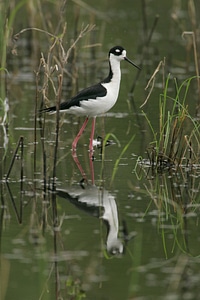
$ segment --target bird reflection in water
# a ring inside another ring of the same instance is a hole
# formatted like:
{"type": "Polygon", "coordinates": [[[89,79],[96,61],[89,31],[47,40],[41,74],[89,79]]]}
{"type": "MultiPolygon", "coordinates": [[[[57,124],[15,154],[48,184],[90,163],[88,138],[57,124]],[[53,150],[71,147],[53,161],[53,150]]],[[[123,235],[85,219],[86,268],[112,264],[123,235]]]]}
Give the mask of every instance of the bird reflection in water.
{"type": "Polygon", "coordinates": [[[108,231],[107,235],[106,248],[108,252],[114,255],[118,254],[123,253],[123,245],[122,241],[118,237],[119,227],[118,214],[116,202],[114,196],[112,195],[106,190],[93,185],[87,185],[86,187],[80,186],[76,188],[61,189],[57,189],[57,195],[63,198],[68,200],[72,203],[78,208],[85,211],[91,215],[100,218],[104,220],[107,226],[108,231]]]}
{"type": "Polygon", "coordinates": [[[58,196],[68,200],[72,203],[78,208],[85,211],[91,215],[99,218],[105,221],[107,228],[107,233],[106,248],[109,253],[115,255],[123,253],[123,248],[124,248],[122,240],[118,238],[119,230],[119,225],[117,205],[114,196],[109,192],[102,187],[96,186],[94,180],[94,173],[93,162],[90,158],[90,170],[91,174],[92,184],[89,184],[87,180],[86,175],[80,163],[76,154],[72,155],[72,156],[76,164],[80,171],[83,178],[79,186],[75,187],[71,187],[64,189],[56,189],[58,196]],[[83,184],[86,180],[87,184],[83,184]]]}

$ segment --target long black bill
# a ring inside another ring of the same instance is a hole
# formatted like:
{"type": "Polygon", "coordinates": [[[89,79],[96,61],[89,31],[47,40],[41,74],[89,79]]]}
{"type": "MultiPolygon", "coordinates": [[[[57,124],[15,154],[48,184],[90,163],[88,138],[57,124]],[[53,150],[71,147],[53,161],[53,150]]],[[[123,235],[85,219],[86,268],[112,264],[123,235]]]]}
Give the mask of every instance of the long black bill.
{"type": "Polygon", "coordinates": [[[141,68],[134,63],[126,57],[124,57],[125,60],[134,66],[138,69],[141,70],[141,68]]]}

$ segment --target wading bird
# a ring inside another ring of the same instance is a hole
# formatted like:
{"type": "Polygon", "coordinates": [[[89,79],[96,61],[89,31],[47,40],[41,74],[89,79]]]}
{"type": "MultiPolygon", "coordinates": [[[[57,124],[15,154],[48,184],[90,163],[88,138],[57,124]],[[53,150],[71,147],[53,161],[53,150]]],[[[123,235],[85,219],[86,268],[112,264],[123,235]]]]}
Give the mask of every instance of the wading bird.
{"type": "MultiPolygon", "coordinates": [[[[109,52],[109,74],[105,79],[98,83],[90,87],[86,88],[81,91],[75,96],[69,100],[61,103],[59,107],[59,112],[65,112],[69,114],[73,114],[77,116],[87,116],[82,126],[74,140],[72,144],[72,151],[75,152],[77,144],[87,124],[90,117],[93,118],[90,138],[89,149],[90,153],[94,152],[93,151],[93,142],[95,127],[96,117],[105,113],[111,109],[115,104],[117,100],[120,86],[121,76],[120,62],[124,60],[128,62],[140,70],[140,67],[139,67],[126,57],[126,50],[120,46],[116,46],[111,48],[109,52]]],[[[46,108],[42,109],[39,112],[43,112],[56,113],[56,106],[46,108]]]]}

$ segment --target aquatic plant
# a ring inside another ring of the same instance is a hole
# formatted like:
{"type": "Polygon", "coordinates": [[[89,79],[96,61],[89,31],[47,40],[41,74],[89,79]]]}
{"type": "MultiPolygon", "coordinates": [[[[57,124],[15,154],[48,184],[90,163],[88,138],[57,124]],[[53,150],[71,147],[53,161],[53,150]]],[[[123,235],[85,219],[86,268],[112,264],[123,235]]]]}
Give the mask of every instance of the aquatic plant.
{"type": "MultiPolygon", "coordinates": [[[[200,127],[198,118],[192,116],[191,110],[189,106],[191,97],[190,90],[192,83],[197,79],[196,75],[185,80],[179,85],[176,79],[173,80],[175,91],[175,96],[171,96],[170,82],[172,82],[170,73],[165,80],[163,91],[159,97],[159,113],[158,120],[159,126],[155,126],[147,113],[143,112],[149,128],[152,134],[153,138],[147,150],[147,160],[139,156],[134,171],[139,181],[145,177],[147,181],[141,189],[141,192],[149,197],[150,201],[144,216],[145,216],[153,205],[157,207],[157,218],[158,230],[161,236],[163,244],[163,250],[167,259],[170,253],[174,252],[177,246],[183,253],[191,253],[188,244],[188,224],[187,219],[189,215],[195,213],[195,205],[200,201],[198,192],[200,187],[198,177],[199,179],[200,166],[199,162],[200,156],[200,127]],[[170,227],[173,237],[172,241],[169,243],[167,235],[170,227]]],[[[130,183],[130,188],[134,189],[133,183],[130,183]]]]}
{"type": "Polygon", "coordinates": [[[200,155],[199,148],[200,131],[199,124],[195,118],[189,113],[188,105],[186,102],[192,80],[196,79],[196,75],[187,79],[179,86],[175,78],[174,83],[176,91],[175,97],[171,96],[168,91],[169,87],[170,73],[166,80],[164,90],[160,95],[159,104],[159,130],[154,129],[154,127],[147,113],[143,112],[153,136],[153,140],[147,150],[148,162],[152,168],[160,171],[167,169],[165,168],[191,166],[197,163],[200,155]]]}
{"type": "Polygon", "coordinates": [[[0,75],[1,79],[0,84],[0,106],[2,106],[2,115],[0,115],[2,119],[2,124],[5,124],[7,120],[7,114],[9,107],[8,103],[7,90],[7,77],[8,73],[7,66],[7,57],[8,45],[12,43],[10,43],[13,25],[14,22],[17,14],[20,9],[27,1],[28,0],[22,0],[16,5],[12,5],[12,10],[8,1],[2,1],[0,4],[0,75]]]}

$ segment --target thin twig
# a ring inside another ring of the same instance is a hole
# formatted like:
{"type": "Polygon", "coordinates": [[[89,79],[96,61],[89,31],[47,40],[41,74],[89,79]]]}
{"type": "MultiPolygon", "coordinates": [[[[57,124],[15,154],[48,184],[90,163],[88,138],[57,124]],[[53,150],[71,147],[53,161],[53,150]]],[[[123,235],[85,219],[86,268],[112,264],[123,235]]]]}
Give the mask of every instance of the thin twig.
{"type": "MultiPolygon", "coordinates": [[[[150,33],[147,37],[142,50],[141,61],[140,65],[141,69],[143,65],[143,61],[144,59],[146,53],[147,55],[147,50],[150,43],[155,29],[157,25],[159,19],[159,15],[156,15],[154,21],[154,22],[150,31],[150,33]]],[[[134,91],[136,84],[139,79],[141,73],[139,69],[137,72],[131,88],[130,90],[130,94],[132,94],[134,91]]],[[[145,31],[146,33],[147,28],[147,24],[146,23],[144,25],[145,31]]],[[[145,23],[146,17],[144,16],[143,20],[144,20],[145,23]]],[[[145,10],[143,10],[144,14],[145,14],[145,10]]]]}
{"type": "MultiPolygon", "coordinates": [[[[80,39],[86,34],[93,30],[95,27],[95,25],[88,25],[90,24],[87,25],[83,28],[82,29],[79,34],[75,41],[72,44],[68,50],[66,55],[64,57],[64,63],[65,65],[68,60],[70,54],[72,50],[80,39]]],[[[61,45],[61,48],[63,48],[61,43],[60,47],[61,45]]],[[[64,54],[64,49],[63,52],[64,54]]]]}
{"type": "Polygon", "coordinates": [[[152,82],[152,85],[150,90],[144,102],[140,107],[141,108],[146,104],[153,90],[155,82],[156,75],[160,70],[161,66],[163,67],[165,64],[165,59],[162,61],[160,61],[153,74],[152,75],[145,88],[145,90],[147,90],[151,82],[152,82]]]}
{"type": "MultiPolygon", "coordinates": [[[[21,136],[18,141],[17,145],[12,158],[9,169],[8,170],[7,174],[5,178],[6,182],[8,180],[9,176],[14,164],[16,156],[20,146],[23,147],[23,136],[21,136]]],[[[21,154],[22,156],[22,151],[21,154]]],[[[21,158],[22,160],[22,157],[21,158]]]]}
{"type": "Polygon", "coordinates": [[[56,188],[55,187],[56,173],[57,155],[59,139],[59,130],[60,126],[59,121],[59,109],[61,98],[62,88],[63,76],[60,74],[58,78],[58,92],[56,104],[56,138],[55,143],[54,156],[53,173],[53,190],[54,192],[56,188]]]}
{"type": "MultiPolygon", "coordinates": [[[[190,35],[192,36],[192,40],[194,52],[194,56],[195,68],[197,79],[197,83],[199,98],[199,103],[200,101],[200,79],[199,74],[198,57],[198,53],[197,55],[198,51],[197,50],[196,39],[195,35],[193,31],[185,31],[182,33],[182,37],[185,38],[186,35],[190,35]]],[[[200,106],[200,103],[199,104],[200,106]]]]}
{"type": "Polygon", "coordinates": [[[20,35],[27,31],[37,31],[45,34],[56,39],[57,37],[57,36],[53,34],[48,32],[48,31],[40,29],[41,28],[31,27],[29,28],[25,28],[23,29],[13,36],[14,41],[17,41],[20,35]]]}

